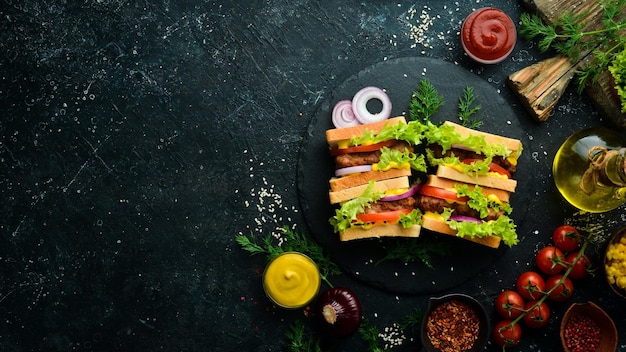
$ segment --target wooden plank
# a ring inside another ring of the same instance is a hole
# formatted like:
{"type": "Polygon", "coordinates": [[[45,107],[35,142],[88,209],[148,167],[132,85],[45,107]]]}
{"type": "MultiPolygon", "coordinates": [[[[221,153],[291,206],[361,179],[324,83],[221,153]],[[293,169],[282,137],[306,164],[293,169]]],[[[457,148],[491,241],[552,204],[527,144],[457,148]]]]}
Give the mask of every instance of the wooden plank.
{"type": "MultiPolygon", "coordinates": [[[[520,98],[533,117],[540,121],[545,121],[572,78],[571,73],[577,68],[583,68],[587,63],[592,62],[593,53],[583,53],[582,59],[577,62],[565,62],[559,58],[550,59],[514,73],[509,76],[509,84],[520,98]],[[537,66],[550,72],[533,75],[537,70],[537,66]],[[559,64],[551,69],[546,65],[559,64]]],[[[537,13],[546,23],[552,24],[565,13],[580,15],[585,26],[585,32],[602,27],[601,19],[603,10],[597,0],[520,0],[529,12],[537,13]]],[[[626,114],[621,113],[621,108],[611,84],[610,73],[606,70],[601,73],[597,81],[587,85],[585,90],[600,113],[614,122],[619,126],[626,129],[626,114]]]]}
{"type": "Polygon", "coordinates": [[[522,102],[534,118],[539,121],[546,121],[574,75],[576,66],[568,58],[561,56],[557,56],[532,65],[514,73],[509,76],[509,83],[522,102]]]}

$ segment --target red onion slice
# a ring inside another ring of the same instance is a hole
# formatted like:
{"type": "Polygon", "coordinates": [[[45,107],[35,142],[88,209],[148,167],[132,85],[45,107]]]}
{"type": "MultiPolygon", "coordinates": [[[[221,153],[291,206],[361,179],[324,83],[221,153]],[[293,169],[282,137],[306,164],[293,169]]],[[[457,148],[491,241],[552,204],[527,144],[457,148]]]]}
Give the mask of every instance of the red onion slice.
{"type": "Polygon", "coordinates": [[[449,220],[451,220],[459,222],[471,222],[479,224],[482,223],[482,220],[472,217],[460,215],[451,215],[449,218],[449,220]]]}
{"type": "Polygon", "coordinates": [[[416,184],[404,193],[397,195],[393,195],[387,196],[380,198],[380,201],[395,201],[407,198],[414,195],[421,188],[421,184],[416,184]]]}
{"type": "Polygon", "coordinates": [[[358,166],[354,166],[337,169],[335,170],[335,174],[336,176],[340,176],[354,173],[367,172],[372,171],[372,165],[360,165],[358,166]]]}
{"type": "Polygon", "coordinates": [[[361,123],[366,124],[380,121],[390,118],[392,106],[390,99],[385,92],[379,88],[370,86],[362,89],[355,94],[352,100],[352,109],[355,116],[361,123]],[[366,105],[371,99],[378,99],[382,104],[382,109],[379,113],[375,114],[370,113],[366,105]]]}
{"type": "Polygon", "coordinates": [[[361,123],[355,116],[353,111],[352,104],[351,100],[342,100],[337,103],[334,107],[332,113],[332,119],[333,125],[337,128],[342,128],[360,125],[361,123]]]}

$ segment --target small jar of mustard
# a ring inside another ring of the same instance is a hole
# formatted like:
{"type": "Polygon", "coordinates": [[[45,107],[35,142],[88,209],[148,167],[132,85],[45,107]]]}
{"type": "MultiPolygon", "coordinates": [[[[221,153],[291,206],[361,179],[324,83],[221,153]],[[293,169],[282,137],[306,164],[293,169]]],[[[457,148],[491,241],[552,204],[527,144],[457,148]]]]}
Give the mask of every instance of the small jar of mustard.
{"type": "Polygon", "coordinates": [[[299,308],[308,304],[318,294],[321,284],[321,279],[319,269],[313,260],[304,254],[297,252],[285,252],[273,259],[266,267],[263,274],[263,287],[269,299],[277,305],[284,308],[299,308]]]}

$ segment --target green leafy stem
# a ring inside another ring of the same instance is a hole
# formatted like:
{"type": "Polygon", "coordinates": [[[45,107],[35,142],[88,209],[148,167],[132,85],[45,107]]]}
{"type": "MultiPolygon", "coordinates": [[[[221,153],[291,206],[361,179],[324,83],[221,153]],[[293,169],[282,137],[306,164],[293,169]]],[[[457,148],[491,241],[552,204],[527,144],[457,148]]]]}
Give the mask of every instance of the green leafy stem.
{"type": "Polygon", "coordinates": [[[253,235],[237,235],[235,239],[239,243],[242,248],[253,255],[258,254],[266,254],[267,263],[282,253],[289,252],[300,252],[305,254],[311,258],[317,265],[320,271],[320,277],[331,289],[333,286],[328,279],[328,277],[341,274],[340,268],[327,256],[322,248],[319,244],[302,233],[292,230],[288,226],[284,226],[281,230],[284,236],[281,243],[274,243],[278,241],[273,235],[269,234],[262,238],[259,244],[257,237],[253,235]]]}
{"type": "Polygon", "coordinates": [[[585,19],[589,13],[583,12],[578,14],[566,13],[559,17],[551,24],[547,24],[537,15],[525,13],[521,15],[519,31],[524,38],[528,40],[538,39],[538,46],[542,53],[552,48],[558,53],[567,57],[576,62],[580,61],[586,54],[593,53],[592,58],[582,67],[577,70],[578,80],[578,89],[580,93],[587,84],[596,80],[602,71],[606,69],[614,62],[616,55],[626,49],[626,38],[621,31],[626,25],[620,17],[623,9],[626,5],[626,0],[597,0],[601,11],[600,15],[599,28],[592,30],[585,30],[585,19]]]}

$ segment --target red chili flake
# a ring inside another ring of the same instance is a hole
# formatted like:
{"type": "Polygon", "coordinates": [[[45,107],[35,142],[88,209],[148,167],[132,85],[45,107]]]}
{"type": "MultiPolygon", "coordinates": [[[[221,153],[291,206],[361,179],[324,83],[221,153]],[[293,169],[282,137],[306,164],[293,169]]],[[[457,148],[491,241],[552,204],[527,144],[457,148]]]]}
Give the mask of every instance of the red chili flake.
{"type": "Polygon", "coordinates": [[[595,320],[586,315],[578,315],[569,319],[566,324],[564,333],[567,347],[573,352],[591,352],[596,351],[599,346],[601,333],[600,328],[595,320]]]}
{"type": "Polygon", "coordinates": [[[478,336],[479,330],[479,319],[475,311],[465,303],[455,300],[443,303],[436,307],[429,315],[427,319],[427,335],[433,347],[443,352],[453,352],[466,351],[472,348],[478,336]]]}
{"type": "Polygon", "coordinates": [[[245,296],[240,296],[240,301],[243,301],[241,302],[245,301],[245,296]]]}

